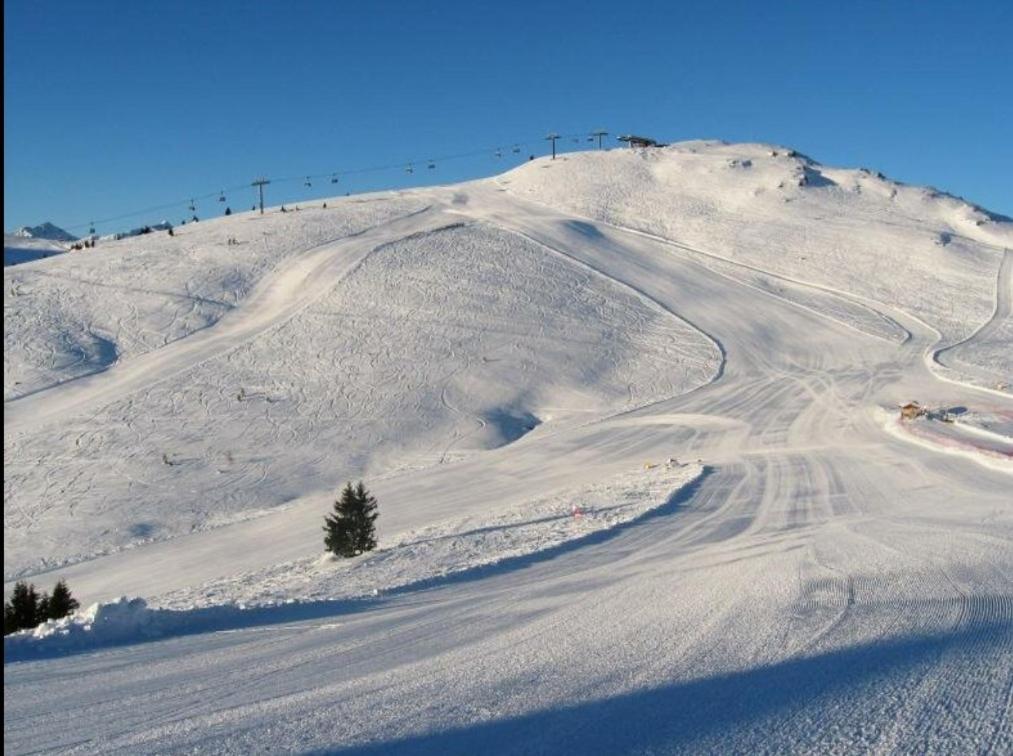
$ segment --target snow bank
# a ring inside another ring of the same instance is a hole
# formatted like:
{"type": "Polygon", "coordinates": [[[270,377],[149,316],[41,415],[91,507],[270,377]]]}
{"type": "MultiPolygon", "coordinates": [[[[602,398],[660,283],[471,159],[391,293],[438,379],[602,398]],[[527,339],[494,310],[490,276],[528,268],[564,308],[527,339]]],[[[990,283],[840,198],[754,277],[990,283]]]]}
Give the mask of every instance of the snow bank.
{"type": "Polygon", "coordinates": [[[925,416],[912,420],[900,420],[898,413],[879,407],[876,411],[882,425],[892,436],[928,449],[970,459],[985,467],[1013,475],[1013,438],[973,425],[971,421],[945,422],[925,416]]]}
{"type": "Polygon", "coordinates": [[[590,535],[629,523],[666,504],[673,494],[702,475],[700,465],[665,464],[650,469],[628,473],[596,485],[562,491],[499,511],[490,503],[483,514],[449,520],[389,538],[374,552],[353,560],[333,559],[327,554],[284,563],[159,597],[159,604],[176,607],[199,606],[228,602],[256,605],[291,600],[334,600],[374,595],[553,549],[590,535]]]}
{"type": "Polygon", "coordinates": [[[508,567],[511,560],[580,545],[587,537],[625,525],[675,501],[680,490],[686,497],[705,470],[699,465],[681,465],[674,460],[614,478],[608,482],[532,500],[489,517],[460,518],[396,536],[375,551],[353,560],[337,559],[327,553],[157,597],[160,607],[152,608],[144,599],[121,597],[115,601],[95,604],[73,615],[4,638],[5,661],[16,661],[168,636],[239,628],[339,613],[348,601],[426,586],[479,568],[508,567]]]}
{"type": "Polygon", "coordinates": [[[212,607],[191,611],[179,611],[151,608],[143,598],[131,598],[124,596],[114,601],[97,603],[74,615],[57,620],[51,620],[33,629],[6,636],[4,640],[4,663],[46,656],[58,655],[105,646],[144,641],[176,634],[188,634],[207,629],[219,628],[235,622],[241,617],[241,608],[233,606],[212,607]]]}

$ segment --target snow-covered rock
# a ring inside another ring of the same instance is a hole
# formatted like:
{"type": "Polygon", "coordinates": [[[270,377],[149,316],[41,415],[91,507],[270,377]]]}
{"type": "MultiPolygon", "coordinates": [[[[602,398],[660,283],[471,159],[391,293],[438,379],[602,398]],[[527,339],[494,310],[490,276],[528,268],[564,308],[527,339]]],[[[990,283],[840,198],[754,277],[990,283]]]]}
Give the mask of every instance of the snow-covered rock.
{"type": "Polygon", "coordinates": [[[77,237],[49,222],[45,222],[35,226],[25,226],[21,227],[14,232],[14,236],[23,238],[40,239],[62,242],[69,242],[76,241],[77,237]]]}

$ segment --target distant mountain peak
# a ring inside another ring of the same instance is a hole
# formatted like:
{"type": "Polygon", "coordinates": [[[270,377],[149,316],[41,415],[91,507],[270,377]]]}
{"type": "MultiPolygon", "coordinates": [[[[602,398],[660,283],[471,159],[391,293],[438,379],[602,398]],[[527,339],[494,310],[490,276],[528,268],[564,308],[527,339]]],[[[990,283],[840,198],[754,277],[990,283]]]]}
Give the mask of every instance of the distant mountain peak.
{"type": "Polygon", "coordinates": [[[24,226],[17,229],[14,233],[15,236],[26,238],[44,239],[63,242],[69,242],[76,241],[77,237],[49,222],[45,222],[35,226],[24,226]]]}

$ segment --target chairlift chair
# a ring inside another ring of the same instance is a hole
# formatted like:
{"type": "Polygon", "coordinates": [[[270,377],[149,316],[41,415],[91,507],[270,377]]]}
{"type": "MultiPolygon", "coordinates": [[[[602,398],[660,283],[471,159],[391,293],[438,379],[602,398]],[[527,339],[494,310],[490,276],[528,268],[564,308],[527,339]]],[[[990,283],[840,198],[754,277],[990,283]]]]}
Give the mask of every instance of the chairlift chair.
{"type": "Polygon", "coordinates": [[[226,202],[226,198],[223,190],[222,190],[218,199],[219,202],[222,203],[226,202]]]}
{"type": "Polygon", "coordinates": [[[415,173],[414,172],[414,168],[413,166],[410,162],[405,168],[406,173],[411,174],[415,173]]]}
{"type": "Polygon", "coordinates": [[[308,175],[305,180],[304,185],[308,188],[312,187],[312,183],[310,178],[308,175]]]}
{"type": "Polygon", "coordinates": [[[436,168],[436,165],[434,161],[430,160],[427,167],[430,171],[436,168]]]}
{"type": "Polygon", "coordinates": [[[339,178],[337,173],[333,173],[331,178],[330,181],[331,184],[335,184],[339,183],[339,178]]]}
{"type": "Polygon", "coordinates": [[[497,158],[502,158],[502,150],[498,148],[495,150],[494,157],[497,158]]]}
{"type": "Polygon", "coordinates": [[[188,207],[190,212],[193,213],[196,211],[196,207],[194,199],[190,199],[188,207]]]}
{"type": "Polygon", "coordinates": [[[515,144],[512,149],[512,153],[517,154],[521,153],[520,152],[520,146],[516,144],[515,144]]]}
{"type": "Polygon", "coordinates": [[[96,231],[95,230],[94,224],[92,221],[89,225],[89,234],[91,235],[95,235],[96,231]]]}

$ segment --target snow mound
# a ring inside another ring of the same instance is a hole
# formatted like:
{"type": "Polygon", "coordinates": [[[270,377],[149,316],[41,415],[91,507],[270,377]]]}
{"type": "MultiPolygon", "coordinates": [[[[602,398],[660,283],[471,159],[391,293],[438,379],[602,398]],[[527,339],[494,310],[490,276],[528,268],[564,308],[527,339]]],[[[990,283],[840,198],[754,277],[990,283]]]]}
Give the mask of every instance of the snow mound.
{"type": "Polygon", "coordinates": [[[560,491],[550,496],[529,500],[499,512],[487,509],[473,516],[444,521],[382,541],[378,550],[353,560],[333,559],[328,555],[309,557],[158,597],[160,605],[176,607],[204,606],[228,601],[250,605],[279,603],[288,600],[327,600],[355,598],[420,584],[575,543],[592,534],[625,525],[672,501],[674,495],[697,480],[705,470],[699,465],[666,464],[623,475],[595,485],[560,491]]]}
{"type": "Polygon", "coordinates": [[[684,465],[672,460],[601,483],[529,501],[493,516],[478,516],[447,521],[394,537],[375,551],[354,559],[337,559],[330,555],[314,556],[157,597],[160,606],[152,609],[144,599],[123,597],[113,601],[97,603],[74,615],[8,636],[4,643],[5,662],[64,654],[101,646],[138,642],[172,635],[238,628],[338,613],[346,601],[424,587],[483,568],[508,568],[513,561],[536,555],[549,556],[563,548],[577,547],[583,542],[687,499],[707,469],[699,465],[684,465]]]}
{"type": "Polygon", "coordinates": [[[113,601],[96,603],[72,615],[56,620],[50,620],[31,630],[27,630],[5,637],[4,646],[5,661],[15,660],[41,644],[67,649],[108,644],[158,636],[163,629],[157,619],[157,613],[149,609],[144,599],[123,597],[113,601]]]}
{"type": "Polygon", "coordinates": [[[967,421],[949,419],[944,421],[938,417],[927,415],[910,420],[901,420],[898,415],[883,408],[877,408],[877,414],[882,425],[892,436],[941,453],[964,457],[988,468],[1013,475],[1013,437],[992,430],[992,426],[983,427],[973,419],[980,413],[971,413],[967,421]]]}

